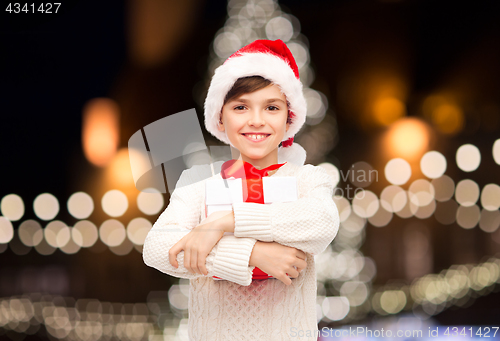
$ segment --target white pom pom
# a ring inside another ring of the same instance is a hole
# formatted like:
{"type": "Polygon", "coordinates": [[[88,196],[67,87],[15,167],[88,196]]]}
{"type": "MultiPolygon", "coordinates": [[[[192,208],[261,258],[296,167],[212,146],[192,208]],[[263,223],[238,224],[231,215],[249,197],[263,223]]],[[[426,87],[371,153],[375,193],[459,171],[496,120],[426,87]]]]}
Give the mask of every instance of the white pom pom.
{"type": "Polygon", "coordinates": [[[279,147],[278,152],[278,163],[290,162],[300,166],[302,166],[305,164],[306,156],[306,152],[304,148],[297,143],[293,142],[292,146],[286,147],[279,147]]]}

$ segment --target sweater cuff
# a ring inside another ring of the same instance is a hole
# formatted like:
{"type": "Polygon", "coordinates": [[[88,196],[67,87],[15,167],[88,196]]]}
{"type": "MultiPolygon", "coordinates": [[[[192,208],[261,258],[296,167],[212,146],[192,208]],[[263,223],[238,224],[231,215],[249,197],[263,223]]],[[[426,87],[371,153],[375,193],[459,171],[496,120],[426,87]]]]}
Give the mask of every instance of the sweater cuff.
{"type": "Polygon", "coordinates": [[[231,281],[244,286],[250,285],[252,281],[252,276],[255,266],[249,266],[249,259],[256,241],[254,238],[246,238],[242,239],[229,235],[223,238],[219,241],[213,265],[213,273],[214,275],[223,279],[231,281]]]}
{"type": "Polygon", "coordinates": [[[234,234],[237,237],[249,237],[254,238],[260,241],[271,242],[273,241],[271,226],[271,213],[270,215],[271,205],[244,202],[242,203],[233,203],[233,208],[235,221],[234,234]]]}

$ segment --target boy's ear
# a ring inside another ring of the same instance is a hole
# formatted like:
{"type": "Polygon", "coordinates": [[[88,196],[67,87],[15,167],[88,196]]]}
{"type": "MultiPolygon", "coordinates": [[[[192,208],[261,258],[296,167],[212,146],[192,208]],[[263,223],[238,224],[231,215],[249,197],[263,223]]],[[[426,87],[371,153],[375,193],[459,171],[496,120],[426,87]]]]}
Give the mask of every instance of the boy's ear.
{"type": "Polygon", "coordinates": [[[225,129],[224,126],[222,122],[222,118],[221,116],[217,126],[218,130],[222,132],[226,130],[225,129]]]}
{"type": "Polygon", "coordinates": [[[291,123],[286,123],[286,132],[289,130],[290,124],[291,123]]]}

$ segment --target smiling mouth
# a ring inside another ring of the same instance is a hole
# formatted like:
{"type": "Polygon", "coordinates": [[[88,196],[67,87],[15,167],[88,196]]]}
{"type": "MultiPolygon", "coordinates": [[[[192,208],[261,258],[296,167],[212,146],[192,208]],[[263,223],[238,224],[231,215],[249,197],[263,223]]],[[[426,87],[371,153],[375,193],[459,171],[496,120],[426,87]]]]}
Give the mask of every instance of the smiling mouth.
{"type": "Polygon", "coordinates": [[[249,140],[253,142],[257,142],[265,140],[271,135],[269,134],[240,134],[246,137],[249,140]]]}

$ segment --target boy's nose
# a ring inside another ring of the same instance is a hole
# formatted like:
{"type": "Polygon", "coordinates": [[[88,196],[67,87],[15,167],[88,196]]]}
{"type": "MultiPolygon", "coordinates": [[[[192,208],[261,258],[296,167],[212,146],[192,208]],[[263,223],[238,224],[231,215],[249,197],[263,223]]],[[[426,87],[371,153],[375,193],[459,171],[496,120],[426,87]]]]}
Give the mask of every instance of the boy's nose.
{"type": "Polygon", "coordinates": [[[256,110],[257,111],[253,111],[248,123],[250,124],[248,125],[254,125],[258,126],[265,125],[265,123],[263,115],[260,111],[256,110]]]}

